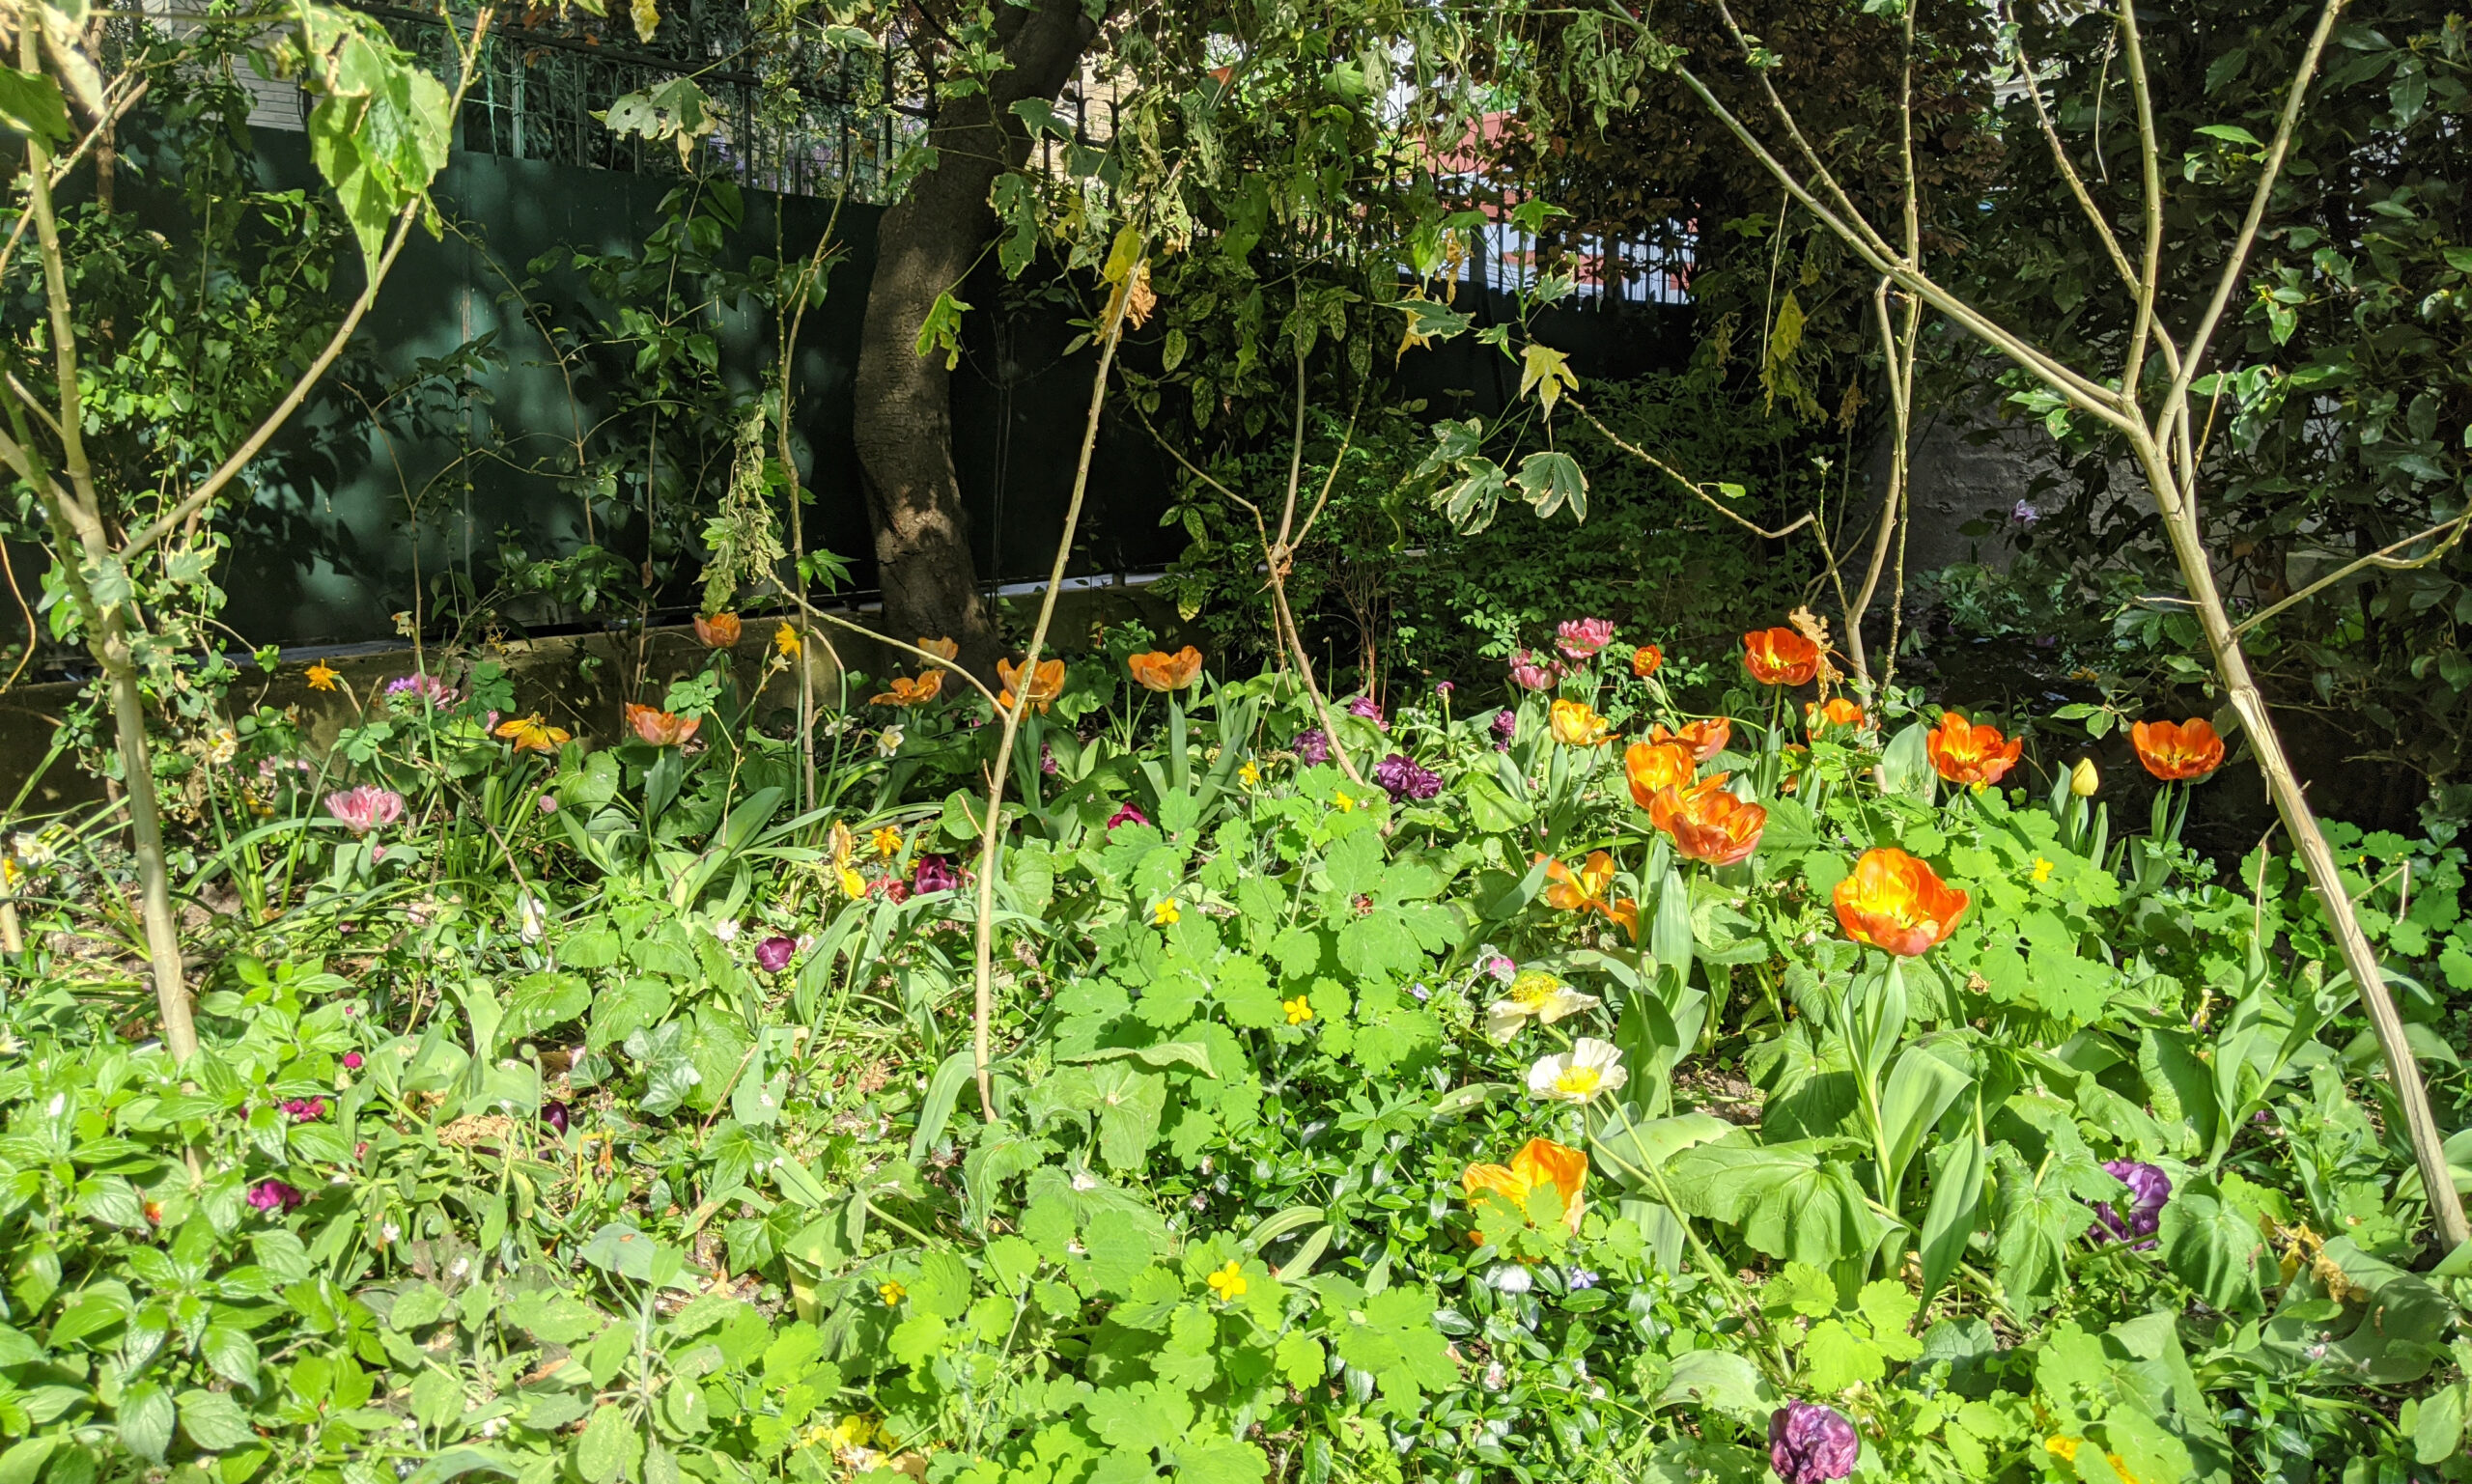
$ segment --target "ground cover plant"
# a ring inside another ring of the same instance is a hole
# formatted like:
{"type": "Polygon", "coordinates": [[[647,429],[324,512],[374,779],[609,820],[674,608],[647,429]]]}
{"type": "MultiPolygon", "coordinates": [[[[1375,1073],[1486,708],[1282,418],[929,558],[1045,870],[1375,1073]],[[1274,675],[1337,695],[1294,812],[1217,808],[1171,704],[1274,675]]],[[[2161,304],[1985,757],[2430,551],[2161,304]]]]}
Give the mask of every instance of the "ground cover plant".
{"type": "MultiPolygon", "coordinates": [[[[1130,73],[1116,137],[1037,176],[1011,167],[1055,121],[1025,75],[939,121],[955,167],[919,209],[948,246],[986,195],[1003,217],[1002,272],[1062,257],[1096,365],[1065,527],[1031,622],[870,639],[871,676],[831,651],[856,625],[812,603],[839,565],[802,540],[788,352],[755,388],[689,374],[638,410],[691,400],[729,455],[691,628],[642,640],[612,709],[579,714],[485,641],[426,641],[392,674],[259,659],[340,705],[338,734],[182,662],[215,610],[205,517],[351,335],[282,339],[251,417],[200,423],[155,462],[139,409],[86,410],[89,382],[149,384],[119,357],[118,312],[78,318],[68,240],[136,241],[98,209],[61,219],[48,191],[195,52],[116,51],[84,12],[13,13],[22,70],[0,70],[0,124],[27,142],[14,396],[1,453],[54,533],[54,623],[92,647],[119,737],[121,797],[9,827],[0,860],[0,1484],[287,1480],[2428,1480],[2470,1475],[2472,1244],[2459,1242],[2471,1088],[2453,1050],[2472,980],[2456,821],[2416,839],[2320,824],[2283,754],[2208,554],[2197,378],[2340,15],[2322,10],[2240,169],[2253,206],[2194,322],[2163,303],[2161,151],[2143,116],[2134,220],[2073,194],[2125,286],[2131,329],[2061,364],[1929,274],[1909,100],[1853,193],[1795,126],[1769,51],[1716,6],[1742,70],[1712,88],[1636,14],[1555,17],[1572,98],[1615,95],[1645,69],[1703,101],[1789,196],[1872,269],[1891,448],[1876,509],[1787,429],[1666,434],[1728,393],[1588,386],[1536,328],[1577,282],[1550,264],[1509,307],[1455,307],[1456,264],[1484,212],[1357,158],[1398,142],[1373,107],[1396,66],[1455,141],[1479,97],[1453,47],[1522,44],[1519,10],[1112,32],[1130,73]],[[2176,671],[2221,712],[2093,702],[1996,716],[1901,689],[1906,462],[1924,341],[1953,324],[2009,355],[2034,411],[2140,455],[2211,662],[2176,671]],[[1643,543],[1672,523],[1628,478],[1739,539],[1721,563],[1680,545],[1623,566],[1489,574],[1431,602],[1468,633],[1426,639],[1362,620],[1355,665],[1316,663],[1299,609],[1330,596],[1295,572],[1426,502],[1463,563],[1514,564],[1528,506],[1643,543]],[[1199,646],[1129,621],[1074,632],[1056,609],[1111,394],[1183,469],[1180,511],[1221,545],[1179,574],[1218,608],[1199,646]],[[1373,373],[1372,325],[1408,351],[1463,336],[1518,374],[1500,412],[1414,422],[1373,373]],[[2280,823],[2248,851],[2205,855],[2183,838],[2192,802],[2253,763],[2280,823]],[[1217,445],[1179,433],[1163,389],[1228,431],[1217,445]],[[1145,322],[1163,325],[1156,374],[1115,362],[1145,322]],[[113,462],[84,457],[86,427],[126,414],[113,462]],[[1217,37],[1261,44],[1217,71],[1217,37]]],[[[249,60],[317,78],[312,138],[375,282],[424,210],[455,103],[361,18],[308,7],[249,60]]],[[[940,37],[964,73],[1063,69],[1091,40],[1076,8],[1045,5],[940,37]]],[[[962,304],[925,269],[889,297],[912,357],[957,353],[962,304]]],[[[690,82],[618,113],[689,161],[712,129],[690,82]]],[[[829,240],[769,262],[783,348],[823,289],[829,240]]],[[[1909,7],[1878,4],[1859,24],[1898,46],[1909,90],[1932,48],[1909,7]]],[[[2133,98],[2150,103],[2134,12],[2107,13],[2133,98]]],[[[700,315],[705,276],[646,272],[670,312],[700,315]]],[[[661,253],[718,237],[675,195],[661,253]]],[[[218,299],[237,322],[293,283],[279,273],[218,299]]],[[[488,14],[454,33],[467,78],[488,14]]]]}
{"type": "MultiPolygon", "coordinates": [[[[71,821],[14,840],[15,906],[34,940],[8,994],[0,1463],[12,1478],[507,1476],[528,1479],[1362,1477],[2412,1479],[2460,1472],[2462,1259],[2433,1263],[2414,1172],[2321,913],[2271,848],[2222,874],[2177,843],[2175,822],[2227,755],[2206,720],[2140,724],[2137,753],[2161,792],[2141,830],[2110,817],[2106,780],[2037,718],[1873,714],[1836,687],[1825,630],[1805,614],[1707,660],[1721,678],[1687,699],[1656,639],[1583,616],[1536,637],[1507,707],[1338,699],[1335,739],[1290,678],[1224,676],[1132,629],[1029,681],[1001,880],[992,1118],[975,1106],[969,1007],[974,770],[1000,739],[990,702],[897,675],[827,727],[817,807],[800,812],[795,742],[749,724],[756,685],[727,655],[580,741],[539,722],[488,660],[382,686],[322,762],[274,711],[244,720],[185,869],[201,902],[200,1052],[179,1066],[146,1033],[128,923],[107,957],[119,852],[71,821]],[[1367,788],[1332,764],[1334,742],[1365,761],[1367,788]]],[[[2342,837],[2357,894],[2426,1032],[2472,979],[2452,850],[2405,885],[2402,843],[2342,837]]]]}

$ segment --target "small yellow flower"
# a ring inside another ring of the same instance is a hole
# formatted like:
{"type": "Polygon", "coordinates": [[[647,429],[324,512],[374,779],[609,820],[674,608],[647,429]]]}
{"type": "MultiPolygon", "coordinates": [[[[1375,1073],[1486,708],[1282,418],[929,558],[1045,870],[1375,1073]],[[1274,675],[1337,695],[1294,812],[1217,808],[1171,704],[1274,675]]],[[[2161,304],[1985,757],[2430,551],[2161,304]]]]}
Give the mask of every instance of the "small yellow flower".
{"type": "Polygon", "coordinates": [[[1293,999],[1282,1001],[1281,1006],[1291,1026],[1311,1021],[1313,1016],[1308,996],[1301,994],[1293,999]]]}
{"type": "Polygon", "coordinates": [[[1352,813],[1356,805],[1353,798],[1343,791],[1334,791],[1333,804],[1340,813],[1352,813]]]}
{"type": "Polygon", "coordinates": [[[2100,782],[2099,772],[2091,757],[2078,760],[2070,771],[2070,792],[2079,798],[2093,797],[2098,790],[2100,782]]]}
{"type": "Polygon", "coordinates": [[[13,893],[21,882],[26,879],[27,873],[14,857],[0,857],[0,892],[13,893]]]}
{"type": "Polygon", "coordinates": [[[871,842],[878,856],[888,857],[897,854],[902,846],[903,837],[898,827],[886,825],[872,831],[871,842]]]}
{"type": "Polygon", "coordinates": [[[2037,857],[2033,867],[2033,880],[2037,883],[2047,882],[2053,874],[2056,865],[2050,859],[2037,857]]]}
{"type": "Polygon", "coordinates": [[[1182,914],[1174,899],[1166,899],[1153,907],[1152,921],[1154,925],[1164,926],[1179,922],[1182,914]]]}
{"type": "Polygon", "coordinates": [[[1239,1263],[1231,1259],[1220,1270],[1209,1274],[1206,1282],[1222,1302],[1231,1302],[1248,1292],[1248,1280],[1242,1275],[1239,1263]]]}
{"type": "Polygon", "coordinates": [[[312,664],[307,671],[305,678],[310,688],[323,691],[334,689],[340,673],[321,660],[312,664]]]}
{"type": "Polygon", "coordinates": [[[825,1442],[834,1454],[868,1445],[878,1437],[878,1428],[874,1418],[854,1414],[843,1416],[835,1425],[819,1426],[806,1435],[809,1443],[825,1442]]]}
{"type": "Polygon", "coordinates": [[[2083,1441],[2073,1437],[2056,1435],[2045,1440],[2045,1445],[2047,1451],[2072,1464],[2083,1441]]]}
{"type": "Polygon", "coordinates": [[[1259,785],[1260,777],[1259,769],[1253,761],[1248,760],[1239,769],[1238,775],[1242,783],[1249,787],[1259,785]]]}
{"type": "Polygon", "coordinates": [[[773,641],[774,648],[783,658],[795,658],[801,653],[801,643],[798,630],[787,622],[783,622],[777,627],[773,641]]]}
{"type": "Polygon", "coordinates": [[[906,1296],[906,1289],[899,1281],[888,1280],[880,1285],[879,1292],[884,1303],[889,1306],[898,1305],[906,1296]]]}
{"type": "Polygon", "coordinates": [[[863,898],[867,891],[867,882],[855,868],[844,866],[839,873],[839,882],[845,897],[854,900],[863,898]]]}

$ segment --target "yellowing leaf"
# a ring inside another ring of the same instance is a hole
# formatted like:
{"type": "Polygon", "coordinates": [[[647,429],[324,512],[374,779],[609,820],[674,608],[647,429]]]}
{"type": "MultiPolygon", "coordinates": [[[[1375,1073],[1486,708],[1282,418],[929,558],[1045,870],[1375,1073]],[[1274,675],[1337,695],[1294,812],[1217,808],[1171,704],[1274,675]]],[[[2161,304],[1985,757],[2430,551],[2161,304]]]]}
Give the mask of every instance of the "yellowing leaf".
{"type": "Polygon", "coordinates": [[[1579,384],[1575,374],[1568,367],[1566,353],[1531,342],[1523,352],[1524,373],[1518,394],[1524,398],[1533,389],[1537,391],[1548,414],[1553,410],[1564,387],[1575,390],[1579,384]]]}

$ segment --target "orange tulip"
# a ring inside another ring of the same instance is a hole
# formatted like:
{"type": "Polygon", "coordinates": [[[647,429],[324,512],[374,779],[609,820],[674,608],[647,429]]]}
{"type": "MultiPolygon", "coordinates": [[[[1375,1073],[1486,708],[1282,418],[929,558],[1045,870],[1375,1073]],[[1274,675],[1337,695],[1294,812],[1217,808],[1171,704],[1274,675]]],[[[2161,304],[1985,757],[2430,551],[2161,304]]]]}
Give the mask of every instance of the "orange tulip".
{"type": "Polygon", "coordinates": [[[1128,657],[1128,667],[1136,682],[1154,692],[1170,692],[1184,688],[1194,683],[1200,673],[1203,658],[1197,648],[1188,645],[1172,655],[1163,652],[1153,652],[1128,657]]]}
{"type": "Polygon", "coordinates": [[[736,614],[725,612],[709,616],[697,615],[693,622],[694,630],[700,642],[709,649],[732,649],[739,643],[743,629],[742,619],[736,614]]]}
{"type": "Polygon", "coordinates": [[[1859,704],[1840,696],[1829,700],[1824,706],[1817,703],[1807,703],[1806,711],[1808,727],[1815,733],[1823,726],[1861,727],[1865,722],[1865,712],[1859,704]]]}
{"type": "MultiPolygon", "coordinates": [[[[1572,1232],[1578,1232],[1585,1207],[1583,1192],[1589,1163],[1586,1152],[1535,1137],[1514,1155],[1507,1165],[1471,1162],[1463,1173],[1463,1192],[1472,1207],[1488,1196],[1499,1199],[1524,1215],[1531,1192],[1550,1184],[1563,1199],[1563,1220],[1572,1232]]],[[[1471,1232],[1472,1241],[1482,1243],[1481,1234],[1471,1232]]]]}
{"type": "Polygon", "coordinates": [[[1724,750],[1729,741],[1731,721],[1724,716],[1688,723],[1677,732],[1669,732],[1661,723],[1652,727],[1649,741],[1654,743],[1677,742],[1691,748],[1696,761],[1704,764],[1724,750]]]}
{"type": "Polygon", "coordinates": [[[1957,784],[1995,784],[2019,761],[2023,739],[2006,739],[1995,725],[1968,723],[1957,712],[1945,712],[1938,728],[1926,735],[1926,751],[1933,766],[1942,777],[1957,784]]]}
{"type": "Polygon", "coordinates": [[[936,698],[941,692],[945,671],[939,669],[925,671],[915,679],[896,675],[889,679],[890,691],[872,696],[869,704],[906,708],[922,705],[936,698]]]}
{"type": "MultiPolygon", "coordinates": [[[[1066,666],[1060,658],[1038,661],[1026,688],[1026,698],[1029,705],[1044,714],[1061,693],[1066,666]]],[[[1010,711],[1016,703],[1015,688],[1022,679],[1023,667],[999,658],[997,668],[1003,687],[998,703],[1001,710],[1010,711]]]]}
{"type": "Polygon", "coordinates": [[[917,648],[947,661],[958,659],[959,643],[948,637],[928,638],[920,637],[917,641],[917,648]]]}
{"type": "MultiPolygon", "coordinates": [[[[1600,911],[1621,926],[1636,939],[1638,929],[1638,910],[1636,902],[1629,898],[1608,899],[1615,868],[1610,854],[1599,850],[1588,856],[1576,873],[1558,859],[1550,862],[1547,871],[1547,882],[1542,893],[1547,905],[1562,911],[1600,911]]],[[[1539,854],[1534,859],[1541,860],[1548,858],[1539,854]]]]}
{"type": "Polygon", "coordinates": [[[1944,883],[1927,863],[1892,847],[1868,850],[1834,890],[1834,906],[1841,927],[1852,939],[1901,956],[1916,957],[1949,937],[1970,904],[1967,892],[1944,883]]]}
{"type": "Polygon", "coordinates": [[[678,745],[692,738],[700,726],[700,718],[684,717],[652,707],[631,702],[625,705],[625,720],[641,740],[656,747],[678,745]]]}
{"type": "Polygon", "coordinates": [[[1809,683],[1817,674],[1823,655],[1817,643],[1789,628],[1774,628],[1744,634],[1745,665],[1755,679],[1764,684],[1791,686],[1809,683]]]}
{"type": "Polygon", "coordinates": [[[1687,787],[1697,778],[1698,762],[1688,745],[1671,742],[1659,743],[1634,742],[1624,752],[1624,767],[1632,798],[1638,806],[1646,810],[1660,790],[1687,787]]]}
{"type": "Polygon", "coordinates": [[[1756,851],[1765,826],[1766,810],[1758,804],[1745,801],[1724,788],[1702,785],[1680,795],[1666,826],[1680,855],[1716,866],[1729,866],[1745,859],[1756,851]]]}
{"type": "Polygon", "coordinates": [[[1579,746],[1602,745],[1611,741],[1611,723],[1584,701],[1558,699],[1552,703],[1549,720],[1551,733],[1557,742],[1566,745],[1579,746]]]}
{"type": "Polygon", "coordinates": [[[1636,678],[1646,679],[1653,675],[1661,666],[1663,658],[1661,648],[1654,643],[1641,645],[1636,649],[1631,658],[1631,672],[1636,678]]]}
{"type": "Polygon", "coordinates": [[[2225,743],[2207,719],[2193,718],[2183,723],[2138,721],[2131,728],[2131,741],[2140,761],[2152,775],[2166,782],[2202,779],[2220,768],[2225,758],[2225,743]]]}

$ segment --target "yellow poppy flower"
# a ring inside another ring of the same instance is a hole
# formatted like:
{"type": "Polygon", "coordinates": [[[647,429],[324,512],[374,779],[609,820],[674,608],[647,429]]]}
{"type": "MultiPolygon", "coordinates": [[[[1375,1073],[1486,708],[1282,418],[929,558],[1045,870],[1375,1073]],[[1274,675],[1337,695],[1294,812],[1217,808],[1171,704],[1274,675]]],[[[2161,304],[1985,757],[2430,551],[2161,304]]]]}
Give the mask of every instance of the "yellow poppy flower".
{"type": "Polygon", "coordinates": [[[1313,1015],[1308,996],[1301,994],[1294,998],[1280,1002],[1290,1026],[1312,1021],[1313,1015]]]}
{"type": "Polygon", "coordinates": [[[902,844],[902,835],[898,827],[887,825],[877,828],[871,833],[871,843],[879,857],[888,857],[898,853],[902,844]]]}
{"type": "Polygon", "coordinates": [[[798,630],[787,622],[781,622],[777,628],[773,640],[774,648],[783,658],[795,658],[801,653],[801,643],[798,630]]]}
{"type": "Polygon", "coordinates": [[[328,666],[323,660],[312,664],[306,672],[306,681],[310,688],[323,691],[335,689],[339,672],[328,666]]]}
{"type": "Polygon", "coordinates": [[[1231,1259],[1220,1270],[1209,1274],[1206,1280],[1207,1284],[1222,1302],[1231,1302],[1245,1294],[1249,1286],[1237,1261],[1231,1259]]]}
{"type": "Polygon", "coordinates": [[[1172,898],[1158,903],[1153,909],[1152,919],[1154,925],[1166,926],[1180,921],[1181,915],[1180,910],[1172,898]]]}

